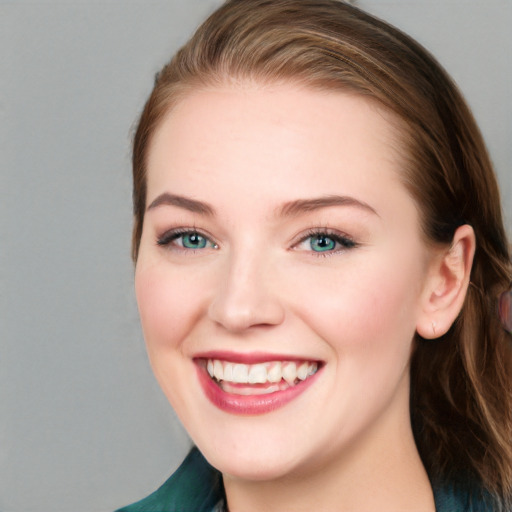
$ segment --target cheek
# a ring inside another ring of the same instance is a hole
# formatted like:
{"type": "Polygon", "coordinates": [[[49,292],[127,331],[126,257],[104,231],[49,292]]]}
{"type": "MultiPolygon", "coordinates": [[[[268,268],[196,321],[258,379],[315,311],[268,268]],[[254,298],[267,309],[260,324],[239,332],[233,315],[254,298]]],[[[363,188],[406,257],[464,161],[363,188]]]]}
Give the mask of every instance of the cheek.
{"type": "Polygon", "coordinates": [[[191,283],[189,279],[183,279],[183,273],[170,272],[168,268],[159,265],[148,266],[138,265],[135,276],[135,288],[138,306],[145,339],[149,354],[151,359],[156,352],[178,349],[200,313],[201,308],[200,287],[195,283],[191,283]]]}
{"type": "Polygon", "coordinates": [[[171,271],[168,265],[162,264],[146,265],[139,259],[135,276],[135,290],[148,356],[155,376],[167,398],[180,418],[186,417],[189,406],[193,402],[188,394],[193,388],[184,388],[181,383],[188,381],[196,369],[186,352],[187,346],[183,341],[188,338],[202,312],[201,289],[198,282],[190,279],[190,274],[183,270],[171,271]]]}
{"type": "Polygon", "coordinates": [[[300,290],[295,290],[296,301],[294,306],[308,325],[336,351],[345,355],[350,354],[361,355],[363,360],[369,361],[376,357],[393,358],[399,353],[408,355],[415,330],[418,299],[418,290],[410,284],[419,278],[419,274],[415,264],[391,257],[387,259],[366,259],[360,268],[352,265],[332,271],[321,276],[317,273],[309,279],[300,281],[300,290]]]}

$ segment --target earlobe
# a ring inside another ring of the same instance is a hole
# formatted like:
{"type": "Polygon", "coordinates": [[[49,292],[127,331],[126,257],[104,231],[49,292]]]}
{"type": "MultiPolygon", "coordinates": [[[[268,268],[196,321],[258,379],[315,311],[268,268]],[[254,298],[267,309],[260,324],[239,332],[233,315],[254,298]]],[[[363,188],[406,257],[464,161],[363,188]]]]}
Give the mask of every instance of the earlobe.
{"type": "Polygon", "coordinates": [[[445,334],[450,328],[462,308],[469,284],[472,265],[476,244],[475,235],[472,227],[468,225],[462,225],[455,231],[452,243],[448,249],[443,250],[433,259],[422,297],[421,311],[416,328],[419,335],[424,338],[429,339],[437,338],[445,334]]]}

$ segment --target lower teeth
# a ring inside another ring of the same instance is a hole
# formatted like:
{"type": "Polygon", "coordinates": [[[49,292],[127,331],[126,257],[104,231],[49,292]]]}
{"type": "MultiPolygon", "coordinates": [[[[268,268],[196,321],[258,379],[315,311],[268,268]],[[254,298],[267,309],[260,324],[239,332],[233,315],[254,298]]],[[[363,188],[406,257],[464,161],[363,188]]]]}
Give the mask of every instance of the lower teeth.
{"type": "Polygon", "coordinates": [[[284,390],[295,385],[297,382],[293,384],[289,384],[283,380],[276,384],[272,384],[267,387],[249,385],[251,384],[243,385],[240,384],[236,385],[226,381],[213,379],[219,386],[224,391],[229,393],[247,396],[269,394],[284,390]]]}

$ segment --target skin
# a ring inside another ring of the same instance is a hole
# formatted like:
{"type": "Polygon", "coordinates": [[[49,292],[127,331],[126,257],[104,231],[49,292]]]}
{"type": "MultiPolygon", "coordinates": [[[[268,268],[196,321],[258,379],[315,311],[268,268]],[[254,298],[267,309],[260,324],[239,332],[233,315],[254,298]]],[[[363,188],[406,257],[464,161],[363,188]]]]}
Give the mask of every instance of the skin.
{"type": "Polygon", "coordinates": [[[189,204],[159,204],[146,211],[135,280],[137,298],[150,361],[160,385],[196,445],[223,476],[230,511],[273,510],[434,511],[433,493],[414,444],[409,417],[409,364],[413,337],[417,329],[427,337],[438,337],[459,311],[455,286],[462,288],[471,258],[471,233],[462,231],[452,268],[444,264],[443,254],[427,246],[422,239],[416,205],[401,182],[396,132],[388,116],[367,100],[340,92],[321,92],[289,84],[259,85],[252,83],[193,91],[172,109],[154,135],[149,152],[147,205],[169,192],[204,203],[212,212],[191,211],[189,204]],[[314,384],[290,403],[270,413],[247,416],[228,413],[211,404],[199,385],[194,356],[214,349],[249,355],[257,351],[323,362],[314,384]],[[182,247],[183,237],[161,246],[156,242],[175,227],[196,230],[209,240],[204,248],[192,250],[182,247]],[[311,228],[346,237],[352,242],[318,255],[306,236],[311,228]],[[365,205],[348,203],[282,213],[289,202],[334,195],[349,197],[365,205]],[[452,307],[447,315],[444,301],[452,307]],[[438,329],[430,336],[432,324],[438,329]]]}

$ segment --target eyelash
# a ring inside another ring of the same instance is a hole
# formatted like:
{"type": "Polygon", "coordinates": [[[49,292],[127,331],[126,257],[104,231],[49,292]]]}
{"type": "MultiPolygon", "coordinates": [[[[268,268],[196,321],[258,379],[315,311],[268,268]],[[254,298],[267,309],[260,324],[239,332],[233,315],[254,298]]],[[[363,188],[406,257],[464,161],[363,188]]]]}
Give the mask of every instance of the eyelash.
{"type": "MultiPolygon", "coordinates": [[[[295,249],[309,239],[315,238],[327,238],[342,247],[321,251],[316,251],[312,250],[306,251],[317,257],[326,257],[341,253],[347,250],[357,247],[358,245],[352,238],[327,228],[323,229],[314,228],[307,231],[298,241],[294,243],[292,249],[295,249]]],[[[206,241],[206,246],[211,249],[218,249],[218,245],[207,235],[196,229],[186,228],[180,228],[167,231],[162,235],[157,238],[157,245],[163,247],[171,246],[177,240],[187,235],[196,235],[202,238],[206,241]]],[[[182,246],[173,245],[173,249],[178,250],[197,252],[207,247],[195,248],[189,248],[182,246]]]]}
{"type": "Polygon", "coordinates": [[[358,244],[350,237],[327,228],[321,229],[314,228],[307,231],[293,246],[295,248],[306,241],[315,237],[320,238],[326,238],[341,246],[332,250],[320,251],[309,250],[309,252],[316,257],[329,257],[354,248],[358,247],[358,244]]]}
{"type": "MultiPolygon", "coordinates": [[[[196,229],[186,228],[180,228],[178,229],[173,229],[166,232],[162,235],[157,238],[157,245],[162,247],[166,247],[170,246],[177,240],[187,235],[196,235],[206,240],[206,244],[209,245],[209,249],[217,249],[218,245],[214,242],[213,242],[209,236],[204,234],[200,231],[196,229]]],[[[183,250],[189,252],[189,251],[196,252],[197,250],[201,250],[204,248],[195,249],[182,246],[178,246],[174,245],[173,248],[177,250],[183,250]]]]}

